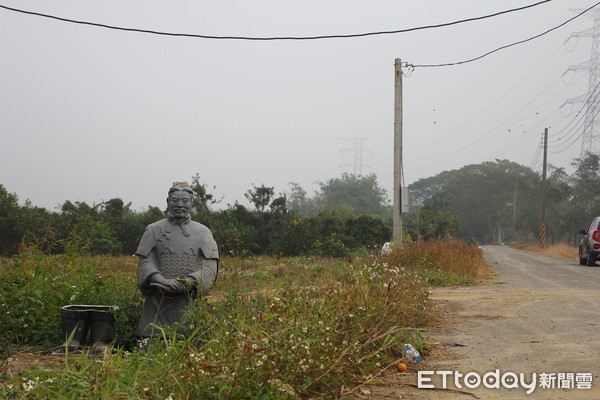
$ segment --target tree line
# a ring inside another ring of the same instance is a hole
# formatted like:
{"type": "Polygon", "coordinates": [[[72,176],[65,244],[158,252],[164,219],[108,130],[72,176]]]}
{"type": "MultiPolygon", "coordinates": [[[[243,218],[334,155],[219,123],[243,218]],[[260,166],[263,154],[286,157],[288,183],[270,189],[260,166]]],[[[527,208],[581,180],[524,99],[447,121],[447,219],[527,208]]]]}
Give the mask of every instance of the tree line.
{"type": "MultiPolygon", "coordinates": [[[[357,176],[346,174],[319,184],[319,189],[312,198],[297,183],[291,183],[290,191],[276,195],[274,187],[253,185],[244,195],[255,208],[251,209],[236,202],[222,210],[213,210],[218,200],[196,173],[190,183],[196,194],[191,213],[192,219],[207,225],[212,231],[219,246],[221,254],[239,256],[258,254],[272,254],[286,256],[309,254],[328,256],[343,256],[358,249],[378,247],[390,239],[390,213],[385,191],[379,186],[375,175],[357,176]]],[[[132,211],[131,204],[117,198],[91,205],[84,202],[65,201],[56,212],[33,206],[29,199],[21,207],[17,194],[11,193],[0,183],[0,255],[10,256],[16,253],[22,243],[35,244],[50,253],[76,252],[97,255],[133,254],[147,225],[165,217],[165,210],[153,205],[143,212],[132,211]]]]}
{"type": "MultiPolygon", "coordinates": [[[[274,187],[253,185],[244,193],[253,208],[236,203],[221,210],[212,210],[219,201],[197,174],[191,180],[196,196],[191,214],[193,219],[207,225],[213,233],[223,255],[273,254],[287,256],[306,254],[329,256],[343,256],[356,250],[377,248],[391,239],[391,206],[385,190],[380,187],[375,174],[359,176],[348,173],[320,184],[312,197],[299,184],[291,183],[288,191],[276,194],[274,187]]],[[[507,160],[496,160],[467,166],[419,180],[410,185],[410,210],[404,217],[404,239],[414,241],[453,238],[482,243],[538,242],[540,228],[542,183],[541,175],[529,168],[507,160]]],[[[65,201],[57,212],[33,206],[29,200],[20,207],[17,195],[0,186],[0,255],[16,254],[21,243],[35,243],[46,251],[58,253],[72,251],[106,255],[133,254],[146,225],[165,217],[165,210],[153,205],[143,212],[132,211],[131,204],[117,198],[91,205],[81,202],[65,201]]],[[[576,245],[578,229],[586,228],[594,216],[600,215],[600,202],[596,201],[596,193],[600,183],[600,158],[598,154],[589,153],[573,161],[574,172],[569,174],[562,168],[549,166],[545,186],[547,243],[567,242],[576,245]]]]}
{"type": "MultiPolygon", "coordinates": [[[[541,223],[542,180],[540,175],[530,168],[505,160],[469,165],[457,170],[443,172],[435,176],[419,180],[410,186],[411,200],[411,211],[407,217],[409,231],[414,238],[424,239],[454,236],[459,238],[483,243],[538,242],[541,223]]],[[[546,199],[545,220],[548,244],[562,242],[576,244],[579,239],[577,231],[588,226],[592,219],[600,214],[600,204],[597,200],[597,191],[600,186],[600,156],[591,152],[571,162],[574,172],[569,175],[564,168],[549,166],[544,190],[546,199]]]]}

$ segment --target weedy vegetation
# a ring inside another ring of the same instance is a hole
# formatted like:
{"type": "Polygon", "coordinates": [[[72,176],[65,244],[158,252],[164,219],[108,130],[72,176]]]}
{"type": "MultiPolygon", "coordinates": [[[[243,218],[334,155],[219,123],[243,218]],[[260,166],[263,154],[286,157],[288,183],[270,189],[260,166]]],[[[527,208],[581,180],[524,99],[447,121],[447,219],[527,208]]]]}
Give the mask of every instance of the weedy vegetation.
{"type": "Polygon", "coordinates": [[[578,260],[578,247],[565,243],[560,243],[541,247],[535,244],[517,243],[512,246],[521,250],[532,252],[553,257],[576,259],[578,260]]]}
{"type": "Polygon", "coordinates": [[[133,335],[142,300],[135,283],[135,258],[92,258],[79,255],[49,256],[34,248],[24,247],[16,258],[1,260],[0,283],[3,296],[0,305],[0,322],[4,328],[0,333],[0,397],[17,399],[76,398],[119,399],[251,399],[334,398],[349,394],[362,383],[372,380],[403,357],[401,349],[404,343],[411,343],[426,356],[428,348],[421,335],[437,318],[435,308],[429,298],[431,285],[474,284],[483,265],[481,250],[461,242],[408,243],[385,256],[375,254],[341,258],[303,257],[284,258],[274,257],[223,258],[219,278],[210,296],[196,300],[190,305],[186,327],[162,329],[160,337],[140,344],[133,335]],[[17,374],[9,368],[11,359],[25,344],[49,352],[62,342],[58,310],[66,304],[105,304],[118,306],[114,349],[98,357],[88,354],[67,354],[55,367],[26,369],[17,374]]]}

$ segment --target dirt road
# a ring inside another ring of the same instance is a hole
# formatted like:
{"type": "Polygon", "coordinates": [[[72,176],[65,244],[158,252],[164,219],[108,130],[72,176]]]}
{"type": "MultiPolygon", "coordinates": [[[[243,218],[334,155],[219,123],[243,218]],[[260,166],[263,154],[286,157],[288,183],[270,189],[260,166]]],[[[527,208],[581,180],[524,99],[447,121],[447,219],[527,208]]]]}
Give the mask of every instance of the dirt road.
{"type": "Polygon", "coordinates": [[[591,267],[579,265],[576,260],[549,257],[516,250],[505,246],[488,246],[485,251],[486,260],[496,271],[495,280],[485,286],[435,289],[432,297],[446,308],[448,324],[429,335],[428,341],[438,343],[428,360],[418,366],[435,372],[421,376],[432,380],[421,382],[436,387],[433,389],[419,389],[409,384],[418,385],[416,374],[392,374],[381,387],[372,387],[372,398],[435,399],[524,399],[600,399],[600,266],[591,267]],[[448,375],[444,391],[441,371],[456,371],[464,375],[473,372],[469,377],[473,388],[468,388],[463,377],[458,378],[459,388],[455,385],[456,374],[448,375]],[[519,382],[515,384],[510,373],[523,374],[529,389],[519,382]],[[477,386],[477,377],[482,379],[488,371],[493,373],[487,377],[488,388],[481,383],[477,386]],[[541,388],[542,380],[555,388],[541,388]],[[405,386],[394,388],[394,381],[402,382],[405,386]],[[592,380],[591,389],[582,389],[589,385],[590,376],[592,380]],[[570,389],[558,388],[570,384],[570,389]],[[503,386],[519,386],[509,389],[503,386]]]}

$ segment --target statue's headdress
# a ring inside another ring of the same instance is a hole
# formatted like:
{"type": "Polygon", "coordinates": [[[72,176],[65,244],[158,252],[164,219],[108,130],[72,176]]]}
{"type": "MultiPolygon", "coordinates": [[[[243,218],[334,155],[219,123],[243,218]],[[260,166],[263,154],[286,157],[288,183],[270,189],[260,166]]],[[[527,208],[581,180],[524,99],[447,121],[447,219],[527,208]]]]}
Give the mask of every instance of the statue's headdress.
{"type": "Polygon", "coordinates": [[[184,191],[190,193],[192,197],[194,196],[194,192],[192,188],[190,187],[188,182],[184,181],[182,182],[173,182],[172,186],[169,190],[168,195],[170,196],[173,192],[180,191],[184,191]]]}

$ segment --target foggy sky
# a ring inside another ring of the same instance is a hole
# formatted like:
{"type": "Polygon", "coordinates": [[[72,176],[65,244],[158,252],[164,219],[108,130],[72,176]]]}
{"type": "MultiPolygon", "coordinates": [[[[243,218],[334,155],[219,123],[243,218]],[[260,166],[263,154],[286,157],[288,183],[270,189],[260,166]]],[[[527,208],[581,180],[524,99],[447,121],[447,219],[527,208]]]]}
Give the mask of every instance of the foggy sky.
{"type": "MultiPolygon", "coordinates": [[[[29,198],[34,205],[54,210],[66,200],[96,203],[119,196],[139,211],[149,205],[164,207],[167,189],[173,181],[190,180],[197,172],[224,207],[237,201],[247,205],[244,193],[254,185],[274,186],[276,194],[289,190],[289,182],[298,182],[311,196],[319,183],[355,170],[354,145],[362,143],[362,174],[376,173],[381,185],[392,195],[393,159],[394,59],[413,64],[440,64],[470,59],[507,44],[534,36],[575,16],[573,9],[589,8],[596,1],[556,0],[530,9],[488,19],[448,27],[372,37],[302,41],[250,41],[168,37],[73,24],[0,9],[0,183],[23,201],[29,198]]],[[[550,127],[551,143],[549,163],[569,170],[571,161],[580,154],[581,141],[563,131],[583,104],[563,104],[588,92],[588,74],[584,71],[565,71],[591,58],[591,37],[568,40],[572,33],[592,28],[594,20],[584,15],[561,28],[531,42],[505,49],[473,63],[447,67],[406,69],[403,79],[404,173],[406,184],[469,164],[503,158],[540,170],[542,162],[533,163],[544,127],[550,127]]],[[[371,2],[349,0],[286,2],[272,0],[207,2],[193,1],[30,1],[0,0],[1,5],[73,19],[131,28],[193,34],[251,36],[304,36],[358,33],[400,29],[451,22],[531,4],[536,1],[499,0],[413,1],[395,0],[371,2]]]]}

